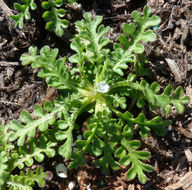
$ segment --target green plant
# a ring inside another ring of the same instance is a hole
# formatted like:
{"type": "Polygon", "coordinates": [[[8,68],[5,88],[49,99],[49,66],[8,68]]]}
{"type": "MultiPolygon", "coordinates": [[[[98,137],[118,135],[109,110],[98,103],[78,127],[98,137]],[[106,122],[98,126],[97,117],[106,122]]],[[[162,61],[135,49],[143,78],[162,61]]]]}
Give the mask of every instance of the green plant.
{"type": "MultiPolygon", "coordinates": [[[[136,105],[138,110],[143,107],[149,107],[150,110],[161,109],[163,113],[168,114],[173,105],[177,109],[178,113],[182,113],[184,109],[183,105],[188,103],[189,97],[183,96],[183,90],[179,86],[175,91],[170,84],[160,93],[160,85],[155,81],[151,85],[144,80],[139,81],[139,77],[145,69],[143,62],[137,61],[137,56],[142,57],[141,55],[144,51],[143,43],[154,41],[156,37],[153,31],[147,28],[158,25],[161,22],[159,16],[150,16],[151,11],[151,7],[145,7],[143,16],[137,11],[132,12],[132,17],[136,24],[132,23],[123,25],[123,32],[125,33],[118,38],[120,43],[114,44],[112,51],[107,46],[110,42],[109,38],[103,37],[110,31],[110,27],[105,27],[101,24],[102,20],[102,16],[96,16],[92,18],[90,13],[85,13],[83,20],[76,22],[76,28],[78,32],[70,46],[76,53],[69,58],[69,61],[75,65],[69,71],[65,57],[57,59],[58,53],[58,49],[51,49],[47,46],[43,47],[38,55],[37,47],[30,47],[28,53],[21,56],[22,65],[27,65],[31,64],[32,68],[41,68],[38,76],[45,79],[48,85],[56,88],[60,90],[60,96],[52,103],[48,101],[42,107],[38,104],[35,106],[33,116],[26,111],[22,111],[20,117],[21,123],[15,120],[6,125],[1,127],[1,147],[0,180],[2,187],[10,186],[13,189],[17,189],[10,180],[15,184],[19,183],[24,190],[31,186],[37,180],[32,178],[32,170],[25,178],[23,172],[17,177],[10,173],[17,167],[22,169],[25,165],[29,167],[33,164],[33,158],[39,162],[44,160],[44,153],[49,156],[54,156],[53,146],[62,157],[71,160],[68,168],[76,168],[79,166],[83,166],[86,162],[85,154],[95,155],[93,164],[100,167],[104,173],[108,173],[110,169],[117,170],[123,165],[128,166],[127,179],[133,179],[138,176],[140,182],[145,183],[147,179],[145,173],[153,171],[153,167],[145,162],[150,158],[150,153],[147,151],[140,150],[141,142],[135,139],[138,131],[142,139],[149,135],[151,128],[157,135],[164,136],[166,131],[164,128],[170,124],[170,120],[164,120],[159,116],[148,119],[142,111],[135,117],[127,107],[136,99],[136,105]],[[124,72],[128,67],[128,63],[135,63],[136,74],[130,73],[127,77],[124,72]],[[82,140],[75,140],[76,135],[83,132],[79,123],[86,122],[87,124],[82,140]],[[75,141],[76,149],[72,148],[75,141]],[[35,141],[34,136],[40,137],[35,141]],[[86,118],[84,113],[89,113],[86,118]],[[30,157],[29,161],[24,158],[30,157]],[[79,118],[83,121],[78,122],[79,118]]],[[[43,178],[46,175],[39,169],[34,176],[39,175],[43,178]]]]}
{"type": "MultiPolygon", "coordinates": [[[[5,126],[3,124],[0,129],[0,145],[1,143],[0,150],[0,187],[2,190],[7,189],[8,186],[10,190],[18,190],[22,189],[25,190],[30,190],[36,181],[41,188],[45,185],[45,179],[47,175],[41,167],[37,167],[35,173],[33,170],[29,170],[27,174],[23,171],[21,171],[19,175],[13,173],[14,169],[19,168],[20,170],[24,170],[24,166],[31,167],[36,159],[37,162],[43,162],[45,153],[49,157],[54,157],[55,153],[54,147],[56,144],[51,136],[48,131],[41,135],[38,140],[35,138],[29,138],[26,146],[23,141],[22,146],[18,146],[11,142],[16,137],[13,135],[13,131],[9,131],[11,126],[9,124],[5,126]]],[[[30,122],[31,117],[28,112],[23,111],[20,118],[23,122],[30,122]]],[[[21,124],[15,120],[11,122],[12,128],[18,130],[19,132],[19,128],[22,128],[21,134],[24,130],[21,124]]],[[[38,107],[34,110],[36,110],[38,113],[38,107]]],[[[32,133],[28,135],[32,135],[33,131],[32,133]]]]}
{"type": "MultiPolygon", "coordinates": [[[[66,14],[66,10],[65,10],[61,7],[63,6],[67,3],[73,4],[76,0],[47,0],[42,3],[42,7],[46,10],[42,16],[46,22],[46,26],[45,28],[49,31],[54,31],[58,36],[62,36],[65,28],[67,28],[69,23],[66,19],[63,19],[66,14]]],[[[11,17],[14,21],[15,19],[15,27],[19,26],[19,28],[23,28],[24,19],[28,20],[32,18],[31,17],[29,10],[33,10],[37,9],[37,6],[34,0],[21,0],[23,4],[23,5],[18,3],[14,3],[14,7],[19,13],[16,15],[12,15],[11,17]]]]}

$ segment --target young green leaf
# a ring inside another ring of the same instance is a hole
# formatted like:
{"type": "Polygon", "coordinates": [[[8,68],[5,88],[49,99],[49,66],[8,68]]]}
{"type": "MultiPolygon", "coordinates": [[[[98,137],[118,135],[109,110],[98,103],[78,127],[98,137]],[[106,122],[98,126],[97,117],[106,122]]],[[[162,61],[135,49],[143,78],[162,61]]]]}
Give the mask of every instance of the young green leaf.
{"type": "Polygon", "coordinates": [[[17,27],[18,25],[21,30],[23,27],[23,25],[24,19],[29,20],[31,17],[29,10],[29,9],[34,10],[38,7],[37,6],[35,2],[34,4],[34,0],[23,0],[21,1],[25,4],[24,5],[18,4],[20,3],[14,3],[14,7],[16,11],[17,10],[19,12],[17,15],[13,15],[9,16],[14,20],[15,20],[15,22],[14,26],[17,27]]]}
{"type": "Polygon", "coordinates": [[[69,23],[66,19],[63,19],[63,18],[66,14],[66,10],[62,9],[64,8],[60,8],[64,3],[64,1],[60,1],[48,0],[49,1],[45,1],[42,3],[42,7],[47,10],[42,16],[43,18],[47,23],[45,28],[49,31],[54,31],[57,35],[61,37],[63,34],[65,29],[68,27],[69,23]]]}
{"type": "Polygon", "coordinates": [[[36,182],[38,183],[39,187],[43,187],[45,184],[45,179],[47,176],[47,174],[43,172],[43,169],[39,167],[38,166],[36,173],[32,173],[34,172],[30,170],[29,171],[27,175],[23,172],[20,173],[20,175],[11,175],[10,179],[7,183],[10,188],[10,190],[16,190],[20,189],[27,190],[32,190],[32,187],[35,183],[36,182]]]}
{"type": "Polygon", "coordinates": [[[112,69],[118,74],[122,76],[124,74],[122,70],[127,68],[128,67],[127,63],[131,62],[135,62],[135,57],[134,53],[138,54],[143,53],[144,49],[143,45],[139,43],[140,41],[147,42],[153,42],[156,38],[156,36],[154,32],[146,29],[150,27],[157,25],[160,23],[160,19],[158,16],[154,16],[150,17],[151,9],[150,7],[145,7],[144,12],[144,16],[143,16],[137,11],[133,11],[132,16],[134,20],[138,25],[137,30],[134,23],[124,24],[123,27],[123,32],[128,35],[123,37],[123,42],[122,40],[122,36],[119,40],[121,44],[117,44],[114,46],[114,50],[111,54],[112,57],[111,64],[112,69]]]}

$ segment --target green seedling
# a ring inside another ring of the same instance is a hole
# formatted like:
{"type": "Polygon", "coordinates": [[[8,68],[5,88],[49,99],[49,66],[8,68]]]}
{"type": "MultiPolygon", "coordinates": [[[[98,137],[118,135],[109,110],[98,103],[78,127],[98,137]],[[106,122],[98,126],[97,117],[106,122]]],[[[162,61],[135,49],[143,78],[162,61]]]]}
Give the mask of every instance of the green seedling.
{"type": "MultiPolygon", "coordinates": [[[[64,18],[66,14],[66,10],[63,8],[62,7],[68,3],[72,4],[73,2],[74,4],[75,0],[48,0],[43,2],[42,1],[42,6],[46,11],[44,12],[42,16],[46,22],[46,26],[45,27],[48,31],[52,31],[56,33],[56,35],[60,36],[60,38],[63,34],[65,29],[68,27],[69,23],[65,18],[64,20],[64,18]]],[[[31,19],[30,8],[31,10],[35,10],[38,8],[37,5],[34,0],[21,0],[23,4],[15,3],[14,2],[14,6],[15,10],[19,12],[17,15],[12,15],[11,17],[14,21],[15,19],[15,27],[17,27],[17,26],[21,29],[23,28],[24,24],[24,19],[28,20],[31,19]]]]}
{"type": "Polygon", "coordinates": [[[64,57],[58,58],[58,49],[51,49],[47,46],[44,46],[39,53],[36,47],[30,47],[29,52],[22,55],[20,59],[23,65],[27,65],[31,64],[32,68],[39,69],[38,76],[45,79],[49,86],[56,88],[60,91],[60,96],[52,103],[48,101],[42,106],[37,104],[34,109],[34,113],[30,114],[25,110],[21,112],[20,121],[14,120],[5,126],[1,126],[0,135],[1,150],[0,159],[0,183],[1,189],[8,187],[13,190],[20,189],[31,189],[35,181],[40,187],[44,185],[44,181],[46,174],[41,169],[37,169],[36,173],[30,169],[28,173],[24,176],[24,168],[32,166],[34,161],[42,162],[45,155],[52,158],[56,153],[70,160],[69,168],[76,168],[86,164],[85,154],[89,154],[95,157],[93,161],[93,165],[100,167],[102,172],[106,174],[112,170],[116,170],[120,169],[122,165],[127,166],[127,178],[131,180],[137,177],[141,183],[145,183],[147,179],[146,172],[153,172],[153,167],[148,164],[150,156],[150,152],[141,149],[141,143],[140,139],[146,138],[152,129],[158,136],[164,136],[166,132],[166,127],[170,124],[170,120],[164,120],[159,116],[147,119],[141,108],[145,107],[149,110],[160,109],[164,114],[168,115],[172,107],[175,107],[178,113],[183,113],[185,104],[189,103],[189,97],[183,95],[183,91],[182,87],[177,87],[175,91],[170,84],[160,93],[160,85],[156,82],[150,84],[144,80],[139,80],[139,76],[146,71],[144,67],[145,60],[141,62],[136,59],[144,52],[144,43],[155,41],[156,35],[150,28],[160,23],[160,18],[154,15],[150,17],[151,11],[151,7],[145,7],[143,16],[139,11],[133,11],[131,15],[135,23],[123,24],[123,34],[119,38],[119,43],[114,44],[112,50],[108,48],[110,41],[105,35],[110,32],[110,27],[106,27],[102,24],[102,17],[98,16],[92,17],[90,13],[85,13],[83,20],[76,22],[77,33],[74,38],[71,44],[71,49],[75,52],[68,60],[64,57]],[[138,111],[138,115],[134,116],[128,108],[134,101],[138,111]],[[126,75],[129,64],[135,65],[135,73],[130,73],[126,75]],[[11,173],[16,167],[22,170],[19,176],[11,173]],[[76,136],[81,132],[84,138],[76,140],[76,136]],[[68,68],[68,61],[73,64],[72,70],[68,68]],[[88,123],[83,131],[81,123],[88,123]],[[72,148],[75,142],[75,149],[72,148]]]}

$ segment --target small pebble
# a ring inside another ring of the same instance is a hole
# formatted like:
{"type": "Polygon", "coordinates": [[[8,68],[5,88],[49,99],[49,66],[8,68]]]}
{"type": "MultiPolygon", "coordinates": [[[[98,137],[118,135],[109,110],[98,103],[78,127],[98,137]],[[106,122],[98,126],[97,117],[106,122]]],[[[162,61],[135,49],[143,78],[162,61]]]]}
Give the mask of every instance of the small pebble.
{"type": "Polygon", "coordinates": [[[81,178],[79,175],[77,178],[78,182],[80,182],[81,178]]]}
{"type": "Polygon", "coordinates": [[[53,177],[53,173],[50,171],[45,172],[47,173],[47,175],[46,180],[51,181],[53,177]]]}
{"type": "Polygon", "coordinates": [[[70,183],[69,181],[68,188],[69,190],[73,190],[75,188],[76,184],[76,182],[75,181],[71,181],[70,183]]]}
{"type": "Polygon", "coordinates": [[[62,163],[61,163],[57,165],[56,168],[56,172],[59,177],[63,178],[67,178],[68,177],[67,172],[67,167],[62,163]]]}
{"type": "Polygon", "coordinates": [[[91,184],[88,184],[87,186],[87,190],[91,190],[91,184]]]}

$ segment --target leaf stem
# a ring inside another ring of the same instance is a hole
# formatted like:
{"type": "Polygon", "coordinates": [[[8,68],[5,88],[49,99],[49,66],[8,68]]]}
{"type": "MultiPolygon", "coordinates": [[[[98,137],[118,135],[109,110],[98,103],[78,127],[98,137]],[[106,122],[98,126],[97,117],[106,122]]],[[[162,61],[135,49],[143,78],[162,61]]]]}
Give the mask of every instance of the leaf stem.
{"type": "Polygon", "coordinates": [[[151,121],[148,121],[146,120],[142,122],[138,121],[134,118],[130,118],[126,117],[126,115],[122,113],[112,106],[113,105],[107,104],[108,107],[118,116],[122,119],[130,122],[134,124],[137,124],[141,126],[149,126],[153,127],[154,126],[158,126],[163,124],[163,121],[160,122],[162,123],[156,123],[158,124],[154,123],[151,123],[151,121]]]}
{"type": "Polygon", "coordinates": [[[86,144],[83,148],[82,151],[85,152],[86,151],[94,136],[97,130],[98,126],[98,124],[96,124],[96,125],[92,131],[91,135],[89,136],[86,142],[86,144]]]}

